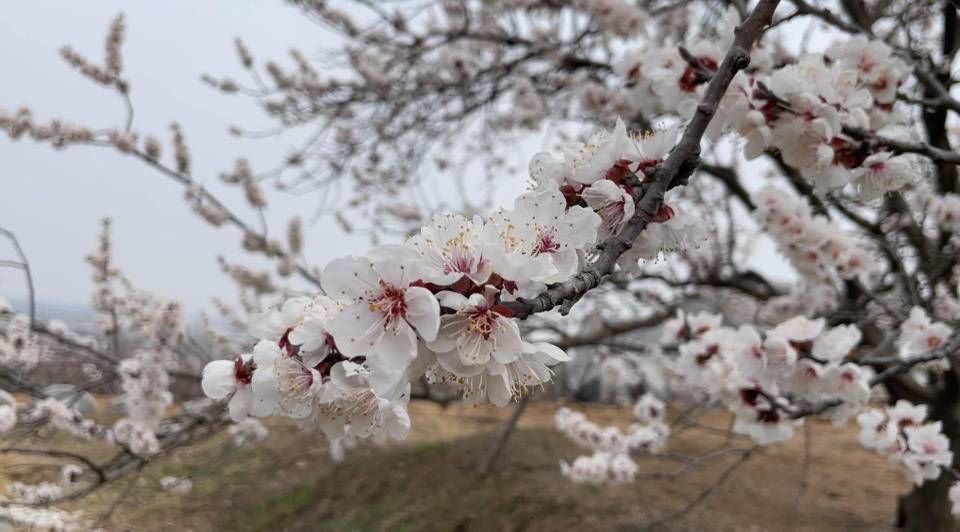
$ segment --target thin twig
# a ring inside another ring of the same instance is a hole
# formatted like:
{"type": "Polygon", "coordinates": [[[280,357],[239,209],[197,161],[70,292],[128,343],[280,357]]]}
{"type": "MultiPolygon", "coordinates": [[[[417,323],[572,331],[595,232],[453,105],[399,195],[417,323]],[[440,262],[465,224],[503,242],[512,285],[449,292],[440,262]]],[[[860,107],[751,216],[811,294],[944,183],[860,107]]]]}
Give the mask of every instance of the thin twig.
{"type": "Polygon", "coordinates": [[[19,258],[20,268],[24,273],[25,280],[28,292],[29,314],[31,327],[36,321],[36,304],[34,284],[29,261],[14,233],[4,228],[0,227],[0,234],[7,238],[11,243],[15,251],[19,258]]]}
{"type": "Polygon", "coordinates": [[[705,489],[694,499],[682,508],[642,527],[643,530],[649,530],[665,522],[687,514],[708,498],[718,487],[722,486],[735,470],[745,462],[760,446],[756,445],[748,449],[740,450],[743,454],[735,461],[729,465],[713,483],[705,489]]]}
{"type": "Polygon", "coordinates": [[[136,474],[131,476],[127,484],[121,492],[111,504],[109,508],[97,519],[97,527],[101,526],[107,523],[115,512],[120,506],[129,496],[133,489],[142,472],[142,468],[137,470],[136,474]]]}
{"type": "Polygon", "coordinates": [[[529,401],[529,395],[524,395],[519,400],[515,406],[509,417],[504,423],[487,457],[481,470],[482,476],[486,476],[491,473],[503,451],[519,419],[526,407],[529,401]]]}
{"type": "Polygon", "coordinates": [[[17,454],[22,455],[45,456],[56,458],[64,458],[81,463],[97,475],[99,482],[106,482],[107,476],[103,468],[85,456],[71,452],[53,449],[22,448],[20,447],[5,447],[0,449],[0,454],[17,454]]]}

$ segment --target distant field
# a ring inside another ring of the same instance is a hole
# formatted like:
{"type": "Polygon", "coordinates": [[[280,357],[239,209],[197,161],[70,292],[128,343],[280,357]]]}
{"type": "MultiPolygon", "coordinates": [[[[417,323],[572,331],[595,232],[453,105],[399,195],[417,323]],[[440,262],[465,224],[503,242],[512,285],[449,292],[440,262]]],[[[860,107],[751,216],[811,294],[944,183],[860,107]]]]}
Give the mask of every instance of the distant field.
{"type": "MultiPolygon", "coordinates": [[[[476,473],[507,410],[452,405],[444,409],[432,403],[411,404],[414,432],[408,441],[382,449],[371,446],[353,450],[342,464],[331,463],[323,437],[299,432],[290,422],[270,422],[271,438],[260,446],[232,451],[221,436],[151,462],[132,482],[124,480],[91,496],[83,506],[93,516],[110,507],[122,492],[130,493],[102,526],[108,530],[152,531],[189,530],[589,530],[622,530],[626,524],[642,527],[684,506],[738,458],[733,454],[722,455],[673,479],[644,478],[630,485],[596,487],[570,484],[559,475],[558,460],[575,458],[579,451],[552,429],[553,403],[533,404],[526,412],[495,473],[483,479],[476,473]],[[158,480],[167,475],[192,475],[196,487],[188,496],[178,496],[159,490],[158,480]]],[[[653,528],[659,530],[885,530],[892,524],[897,495],[909,488],[900,474],[888,470],[884,459],[859,447],[855,424],[838,431],[827,422],[814,422],[811,428],[810,459],[804,475],[803,429],[787,444],[768,447],[752,457],[694,511],[653,528]]],[[[712,428],[725,428],[729,420],[724,412],[711,412],[700,419],[706,427],[690,427],[672,436],[666,456],[639,458],[644,474],[674,470],[682,465],[675,454],[696,455],[720,445],[725,438],[712,428]]],[[[0,484],[56,473],[44,467],[1,458],[0,484]]],[[[627,413],[611,407],[574,405],[587,410],[594,421],[629,424],[627,413]]],[[[50,441],[29,443],[48,446],[63,443],[60,436],[50,436],[50,441]]],[[[737,438],[732,444],[747,447],[750,442],[737,438]]]]}

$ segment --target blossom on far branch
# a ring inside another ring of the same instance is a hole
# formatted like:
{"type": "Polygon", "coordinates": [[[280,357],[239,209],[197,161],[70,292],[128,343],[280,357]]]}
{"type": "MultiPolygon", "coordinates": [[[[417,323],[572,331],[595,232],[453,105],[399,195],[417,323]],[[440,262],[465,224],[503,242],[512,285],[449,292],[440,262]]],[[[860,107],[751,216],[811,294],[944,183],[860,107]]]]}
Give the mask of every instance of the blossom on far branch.
{"type": "Polygon", "coordinates": [[[671,430],[664,422],[665,406],[662,401],[651,395],[642,395],[634,407],[634,413],[639,422],[633,424],[625,431],[613,426],[602,427],[588,420],[584,414],[562,407],[556,411],[555,422],[558,430],[578,445],[592,451],[591,455],[580,456],[571,463],[560,461],[561,473],[574,482],[592,484],[629,482],[634,480],[640,468],[631,458],[631,453],[657,453],[662,450],[671,430]]]}
{"type": "MultiPolygon", "coordinates": [[[[696,337],[686,335],[679,347],[680,354],[673,369],[688,387],[724,404],[735,416],[734,431],[751,436],[760,445],[789,439],[793,434],[793,427],[800,422],[793,417],[796,403],[819,404],[829,401],[838,401],[832,413],[836,421],[841,422],[860,411],[869,399],[872,370],[848,361],[848,357],[861,340],[860,330],[850,324],[826,330],[824,320],[811,320],[801,315],[774,326],[763,335],[752,326],[743,326],[736,329],[717,325],[706,329],[696,337]]],[[[669,333],[668,339],[677,338],[677,333],[669,333]]]]}
{"type": "Polygon", "coordinates": [[[865,447],[888,457],[890,465],[901,469],[909,479],[917,485],[921,485],[927,480],[936,479],[941,473],[941,468],[952,468],[953,454],[950,450],[950,442],[942,433],[942,422],[926,422],[927,408],[923,405],[914,405],[901,399],[892,407],[888,407],[883,411],[876,409],[870,409],[858,415],[857,420],[861,427],[860,440],[865,447]]]}

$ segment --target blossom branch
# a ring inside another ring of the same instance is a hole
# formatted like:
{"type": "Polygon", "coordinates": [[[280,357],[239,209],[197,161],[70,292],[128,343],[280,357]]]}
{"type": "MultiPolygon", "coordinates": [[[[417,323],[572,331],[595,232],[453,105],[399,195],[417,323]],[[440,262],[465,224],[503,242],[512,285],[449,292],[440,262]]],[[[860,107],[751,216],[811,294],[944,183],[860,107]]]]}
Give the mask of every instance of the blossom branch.
{"type": "MultiPolygon", "coordinates": [[[[960,334],[954,334],[941,346],[922,354],[906,359],[898,357],[893,357],[882,359],[867,359],[858,363],[874,366],[886,366],[883,370],[872,377],[869,382],[870,387],[887,382],[908,372],[918,365],[926,363],[953,357],[960,349],[960,334]]],[[[832,400],[814,404],[801,406],[795,409],[787,410],[788,415],[794,419],[817,415],[843,404],[841,400],[832,400]]],[[[772,402],[778,409],[781,404],[772,402]]]]}
{"type": "Polygon", "coordinates": [[[653,219],[667,190],[677,184],[683,184],[700,163],[700,143],[708,125],[716,112],[719,103],[735,74],[749,65],[751,48],[769,22],[780,0],[761,0],[747,19],[735,29],[734,41],[707,86],[705,93],[692,118],[688,123],[679,142],[675,145],[665,161],[651,172],[652,178],[637,194],[637,212],[620,234],[602,242],[600,255],[594,262],[570,280],[553,286],[535,298],[505,303],[515,316],[522,319],[532,314],[549,310],[569,300],[576,300],[588,291],[599,285],[601,280],[613,271],[618,258],[631,247],[636,239],[653,219]]]}

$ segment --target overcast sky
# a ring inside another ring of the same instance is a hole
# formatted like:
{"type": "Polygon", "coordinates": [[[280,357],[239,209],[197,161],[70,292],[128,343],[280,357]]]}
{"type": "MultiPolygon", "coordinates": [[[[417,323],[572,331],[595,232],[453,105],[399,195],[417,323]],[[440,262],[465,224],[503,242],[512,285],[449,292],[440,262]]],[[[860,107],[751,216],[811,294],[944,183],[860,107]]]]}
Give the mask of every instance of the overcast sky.
{"type": "MultiPolygon", "coordinates": [[[[0,10],[0,68],[0,105],[10,111],[26,104],[38,120],[58,118],[98,127],[121,125],[125,113],[120,99],[71,71],[58,55],[58,48],[68,43],[96,62],[102,62],[104,37],[111,19],[123,9],[128,29],[124,52],[124,66],[136,108],[135,130],[169,139],[167,126],[174,118],[184,126],[193,154],[195,174],[209,189],[222,190],[216,176],[241,154],[263,169],[275,162],[294,145],[295,137],[253,141],[234,139],[225,132],[229,124],[266,124],[265,120],[249,99],[220,95],[199,81],[200,73],[231,74],[244,80],[236,59],[232,39],[241,35],[259,58],[285,58],[287,49],[295,44],[309,51],[325,45],[322,32],[297,11],[278,0],[169,0],[162,2],[40,0],[25,2],[4,2],[0,10]]],[[[109,215],[114,221],[115,260],[140,287],[186,302],[193,309],[207,302],[211,294],[232,295],[231,285],[217,270],[215,256],[241,257],[237,232],[229,228],[216,229],[199,222],[182,200],[183,188],[138,162],[102,148],[76,147],[61,152],[27,141],[13,143],[5,136],[0,139],[0,225],[17,233],[34,269],[39,300],[62,303],[87,303],[90,292],[89,270],[82,258],[95,247],[99,218],[109,215]]],[[[315,265],[349,252],[361,252],[367,245],[366,238],[345,236],[328,216],[320,219],[305,252],[315,265]]],[[[315,197],[292,197],[269,190],[271,227],[282,230],[291,213],[313,214],[315,197]]],[[[12,300],[24,295],[19,272],[0,269],[0,294],[12,300]]],[[[233,190],[218,194],[244,213],[242,200],[233,190]]],[[[7,247],[0,244],[0,259],[10,257],[7,247]]]]}

